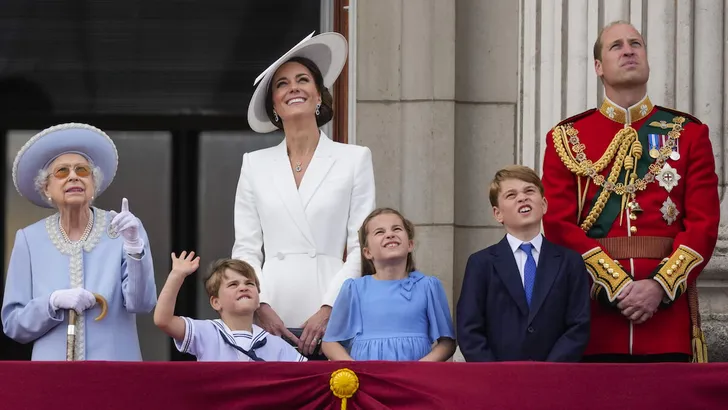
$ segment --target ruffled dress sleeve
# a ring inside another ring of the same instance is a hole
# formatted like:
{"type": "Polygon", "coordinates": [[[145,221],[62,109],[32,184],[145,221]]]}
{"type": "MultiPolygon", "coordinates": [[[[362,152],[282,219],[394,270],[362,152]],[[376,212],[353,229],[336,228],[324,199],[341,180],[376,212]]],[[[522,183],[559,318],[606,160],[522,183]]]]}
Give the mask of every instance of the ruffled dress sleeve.
{"type": "Polygon", "coordinates": [[[442,284],[438,278],[433,276],[426,276],[427,290],[427,316],[429,323],[429,328],[428,333],[431,344],[441,338],[448,338],[455,339],[455,335],[447,298],[442,284]]]}
{"type": "Polygon", "coordinates": [[[325,342],[340,342],[345,348],[349,349],[351,340],[362,333],[362,325],[361,306],[357,289],[356,284],[354,279],[347,279],[342,286],[333,306],[332,311],[323,340],[325,342]]]}

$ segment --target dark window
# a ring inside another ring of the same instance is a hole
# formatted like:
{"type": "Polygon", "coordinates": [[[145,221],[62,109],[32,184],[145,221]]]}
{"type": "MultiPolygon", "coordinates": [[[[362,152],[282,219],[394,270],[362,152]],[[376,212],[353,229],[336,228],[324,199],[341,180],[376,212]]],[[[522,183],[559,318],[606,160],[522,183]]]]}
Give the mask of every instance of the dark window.
{"type": "MultiPolygon", "coordinates": [[[[18,147],[37,131],[61,122],[85,122],[105,130],[117,142],[120,153],[119,174],[110,188],[95,204],[105,209],[117,209],[122,196],[127,196],[133,209],[151,236],[158,292],[168,276],[170,251],[198,250],[204,259],[199,273],[186,281],[178,299],[176,313],[196,317],[212,317],[201,281],[205,263],[229,255],[232,245],[232,206],[243,153],[280,143],[281,133],[257,134],[250,131],[246,116],[255,78],[271,63],[312,31],[320,32],[320,1],[258,0],[3,0],[0,4],[0,138],[0,154],[7,159],[0,180],[5,197],[0,206],[3,216],[1,255],[6,266],[16,230],[50,213],[31,206],[15,192],[9,172],[18,147]]],[[[178,354],[168,337],[153,326],[151,315],[139,315],[138,325],[144,360],[189,360],[195,358],[178,354]]],[[[20,345],[0,334],[0,360],[29,360],[31,345],[20,345]]],[[[4,273],[0,277],[0,289],[4,289],[4,273]]]]}

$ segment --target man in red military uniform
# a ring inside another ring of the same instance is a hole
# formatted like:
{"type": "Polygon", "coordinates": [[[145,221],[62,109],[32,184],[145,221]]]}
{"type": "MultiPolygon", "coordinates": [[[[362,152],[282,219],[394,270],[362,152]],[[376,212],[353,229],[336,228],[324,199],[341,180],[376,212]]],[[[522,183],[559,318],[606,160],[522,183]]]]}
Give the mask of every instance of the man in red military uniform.
{"type": "Polygon", "coordinates": [[[617,22],[604,27],[594,47],[595,70],[604,85],[606,97],[599,109],[592,109],[561,122],[548,133],[543,168],[543,181],[550,208],[543,221],[545,234],[551,241],[581,252],[592,280],[592,321],[590,340],[583,361],[630,362],[686,361],[707,361],[707,355],[697,313],[696,279],[711,256],[716,243],[719,223],[718,179],[707,125],[687,114],[653,105],[647,96],[649,69],[644,40],[639,32],[627,22],[617,22]]]}

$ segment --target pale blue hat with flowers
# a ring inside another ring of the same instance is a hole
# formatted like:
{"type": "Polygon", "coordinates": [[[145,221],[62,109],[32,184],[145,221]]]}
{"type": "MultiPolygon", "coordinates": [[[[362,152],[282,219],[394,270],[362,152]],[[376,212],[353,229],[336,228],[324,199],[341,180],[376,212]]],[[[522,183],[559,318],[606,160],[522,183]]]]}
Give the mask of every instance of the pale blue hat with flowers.
{"type": "Polygon", "coordinates": [[[75,153],[83,156],[101,170],[103,177],[101,184],[95,189],[98,195],[105,191],[114,179],[118,166],[118,153],[115,145],[109,136],[101,130],[90,125],[79,123],[67,123],[50,127],[34,135],[18,152],[13,163],[12,174],[14,185],[19,194],[38,206],[46,208],[52,207],[36,189],[35,179],[41,169],[46,169],[55,159],[64,154],[75,153]]]}

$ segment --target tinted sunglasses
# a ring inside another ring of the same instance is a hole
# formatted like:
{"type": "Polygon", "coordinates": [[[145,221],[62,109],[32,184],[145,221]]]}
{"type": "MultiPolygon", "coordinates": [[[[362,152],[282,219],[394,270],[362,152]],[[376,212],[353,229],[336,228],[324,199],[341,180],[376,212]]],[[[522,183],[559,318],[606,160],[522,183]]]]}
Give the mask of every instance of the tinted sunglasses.
{"type": "MultiPolygon", "coordinates": [[[[57,179],[63,179],[67,178],[70,174],[72,168],[69,166],[61,166],[54,171],[53,174],[57,179]]],[[[78,177],[88,177],[91,173],[90,166],[86,165],[76,165],[73,169],[75,173],[78,177]]]]}

